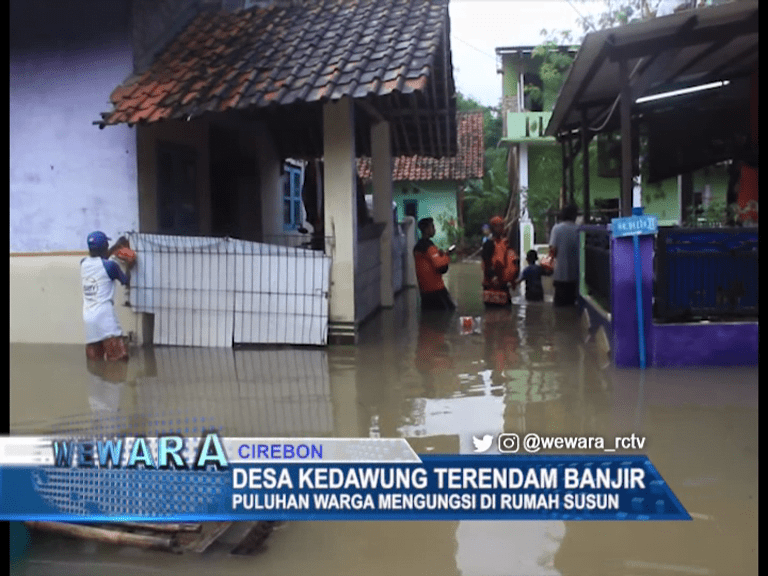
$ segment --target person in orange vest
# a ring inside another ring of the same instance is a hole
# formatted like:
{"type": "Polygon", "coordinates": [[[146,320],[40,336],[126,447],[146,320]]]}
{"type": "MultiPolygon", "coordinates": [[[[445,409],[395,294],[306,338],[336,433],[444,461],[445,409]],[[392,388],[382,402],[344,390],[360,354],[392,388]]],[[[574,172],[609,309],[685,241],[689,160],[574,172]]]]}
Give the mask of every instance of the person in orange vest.
{"type": "Polygon", "coordinates": [[[416,244],[413,249],[416,272],[421,298],[421,309],[442,310],[454,310],[456,306],[446,288],[442,276],[449,268],[451,248],[447,253],[437,248],[431,239],[436,233],[433,218],[424,218],[418,221],[418,227],[421,233],[421,238],[416,244]]]}
{"type": "Polygon", "coordinates": [[[503,221],[500,216],[494,216],[490,221],[493,236],[491,240],[484,243],[482,248],[483,290],[483,301],[486,306],[506,306],[511,304],[510,287],[514,289],[519,271],[519,258],[515,251],[509,246],[507,240],[503,235],[504,230],[503,221]]]}

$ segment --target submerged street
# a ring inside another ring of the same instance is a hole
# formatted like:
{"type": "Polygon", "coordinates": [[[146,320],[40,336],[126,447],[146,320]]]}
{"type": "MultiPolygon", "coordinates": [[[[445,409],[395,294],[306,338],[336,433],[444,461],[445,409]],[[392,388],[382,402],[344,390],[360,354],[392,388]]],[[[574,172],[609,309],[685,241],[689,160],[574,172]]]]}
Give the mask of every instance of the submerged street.
{"type": "MultiPolygon", "coordinates": [[[[34,532],[18,575],[101,574],[344,575],[580,576],[623,575],[748,575],[757,573],[758,368],[616,370],[591,337],[586,339],[577,309],[553,309],[549,284],[546,302],[526,304],[519,289],[511,309],[485,311],[480,300],[479,263],[453,264],[447,278],[448,289],[459,304],[456,313],[421,313],[414,288],[400,293],[393,309],[380,312],[362,326],[358,346],[256,348],[252,349],[160,347],[133,350],[129,363],[98,374],[88,371],[83,346],[11,344],[10,422],[11,434],[47,434],[56,432],[154,435],[172,431],[191,436],[214,427],[225,436],[278,437],[406,437],[417,453],[473,453],[473,436],[536,432],[542,435],[600,437],[611,448],[616,437],[643,439],[645,443],[616,453],[646,454],[692,517],[692,522],[291,522],[272,533],[263,554],[233,557],[224,546],[210,548],[204,555],[180,555],[92,543],[34,532]],[[473,333],[463,333],[459,317],[475,317],[473,333]]],[[[599,453],[601,445],[595,441],[591,447],[566,453],[599,453]]]]}

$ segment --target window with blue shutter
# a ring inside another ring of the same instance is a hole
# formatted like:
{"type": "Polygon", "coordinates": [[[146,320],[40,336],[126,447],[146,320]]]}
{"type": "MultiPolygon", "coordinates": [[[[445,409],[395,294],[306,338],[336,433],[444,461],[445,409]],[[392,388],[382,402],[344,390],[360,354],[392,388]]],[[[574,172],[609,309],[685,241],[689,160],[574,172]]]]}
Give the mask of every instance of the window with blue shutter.
{"type": "Polygon", "coordinates": [[[285,165],[284,193],[283,214],[284,214],[283,227],[284,231],[294,230],[298,228],[302,225],[301,185],[301,170],[295,166],[285,165]]]}

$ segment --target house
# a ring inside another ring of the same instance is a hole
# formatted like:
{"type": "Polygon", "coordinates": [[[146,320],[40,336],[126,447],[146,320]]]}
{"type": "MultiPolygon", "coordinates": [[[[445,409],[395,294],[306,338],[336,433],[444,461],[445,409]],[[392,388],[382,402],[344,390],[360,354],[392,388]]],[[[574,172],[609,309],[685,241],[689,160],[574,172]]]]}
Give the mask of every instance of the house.
{"type": "MultiPolygon", "coordinates": [[[[463,219],[461,215],[463,193],[469,179],[482,179],[484,173],[483,112],[459,112],[456,119],[458,134],[457,153],[455,157],[437,158],[418,156],[400,156],[395,158],[392,176],[394,183],[393,199],[397,207],[397,215],[399,219],[410,216],[417,220],[430,216],[435,219],[436,233],[434,242],[447,248],[452,241],[447,230],[450,221],[454,222],[454,229],[460,226],[463,219]]],[[[371,158],[359,158],[358,163],[358,174],[367,185],[367,190],[371,190],[371,158]]]]}
{"type": "MultiPolygon", "coordinates": [[[[637,192],[638,150],[634,145],[641,129],[647,136],[648,152],[645,159],[650,183],[671,177],[678,182],[681,209],[692,199],[694,172],[745,158],[751,146],[757,146],[758,72],[758,2],[747,0],[681,12],[586,35],[563,86],[544,134],[562,139],[570,149],[569,141],[587,142],[594,130],[619,131],[619,192],[621,216],[628,218],[638,212],[655,213],[637,192]]],[[[685,227],[663,221],[658,213],[658,234],[645,234],[634,240],[618,236],[610,225],[587,225],[582,228],[582,258],[580,294],[587,324],[607,333],[616,366],[648,366],[753,365],[757,363],[758,265],[758,226],[731,227],[685,227]]],[[[582,158],[582,171],[589,172],[588,155],[582,158]]],[[[566,155],[565,162],[573,165],[573,155],[566,155]]]]}
{"type": "MultiPolygon", "coordinates": [[[[589,138],[586,162],[582,164],[581,141],[573,138],[557,139],[546,131],[561,88],[541,81],[540,70],[543,59],[534,46],[512,46],[496,48],[502,82],[503,145],[510,147],[510,188],[519,207],[519,238],[521,254],[536,246],[543,252],[549,240],[549,232],[562,205],[568,201],[578,203],[584,222],[605,223],[620,215],[620,147],[618,135],[609,130],[604,130],[589,138]],[[527,87],[537,87],[541,97],[535,97],[527,87]]],[[[709,207],[724,203],[728,186],[728,170],[724,163],[715,163],[692,171],[679,180],[676,174],[648,174],[648,154],[645,150],[645,180],[634,192],[647,211],[657,214],[662,225],[675,225],[689,221],[709,207]]],[[[578,58],[578,47],[562,45],[549,47],[568,59],[578,58]]],[[[593,120],[596,128],[606,120],[604,116],[593,120]]]]}
{"type": "MultiPolygon", "coordinates": [[[[379,307],[392,305],[391,155],[449,156],[456,153],[456,126],[447,1],[275,0],[271,1],[189,0],[102,2],[84,0],[66,8],[57,6],[52,24],[49,2],[12,3],[12,23],[20,24],[11,44],[12,340],[80,342],[80,334],[71,328],[81,304],[76,271],[86,234],[93,228],[195,238],[237,237],[240,242],[277,245],[298,234],[297,201],[290,158],[309,168],[302,184],[302,206],[314,205],[331,272],[327,290],[329,340],[355,342],[358,324],[379,307]],[[376,167],[374,180],[374,226],[357,226],[356,157],[371,156],[376,167]],[[31,318],[53,318],[59,327],[44,336],[22,326],[31,318]],[[43,296],[30,277],[54,285],[66,276],[66,294],[52,289],[43,296]],[[60,156],[48,173],[42,163],[41,147],[60,156]],[[359,307],[361,286],[376,297],[363,313],[359,307]],[[380,273],[362,274],[360,263],[372,261],[380,273]],[[39,120],[46,115],[62,122],[49,127],[39,120]],[[377,277],[379,286],[360,285],[377,277]],[[53,43],[50,50],[36,41],[53,43]]],[[[146,322],[121,309],[140,339],[148,340],[146,322]]]]}
{"type": "MultiPolygon", "coordinates": [[[[498,71],[502,78],[502,124],[503,136],[500,144],[509,147],[508,164],[509,170],[510,202],[517,202],[519,254],[525,254],[537,244],[544,246],[548,242],[546,226],[546,214],[541,210],[531,214],[528,201],[529,195],[534,197],[547,195],[557,202],[560,196],[557,191],[561,182],[552,178],[546,171],[547,164],[552,164],[552,158],[559,159],[555,139],[544,135],[544,130],[551,115],[551,110],[557,94],[551,87],[545,86],[539,74],[539,69],[543,61],[542,57],[535,54],[535,46],[496,47],[497,58],[500,63],[498,71]],[[539,95],[533,95],[526,87],[536,87],[539,95]]],[[[575,52],[574,47],[558,46],[557,51],[572,56],[575,52]]],[[[546,206],[545,210],[560,209],[559,205],[543,204],[539,201],[538,206],[546,206]]],[[[506,215],[508,220],[514,217],[514,213],[506,215]]]]}

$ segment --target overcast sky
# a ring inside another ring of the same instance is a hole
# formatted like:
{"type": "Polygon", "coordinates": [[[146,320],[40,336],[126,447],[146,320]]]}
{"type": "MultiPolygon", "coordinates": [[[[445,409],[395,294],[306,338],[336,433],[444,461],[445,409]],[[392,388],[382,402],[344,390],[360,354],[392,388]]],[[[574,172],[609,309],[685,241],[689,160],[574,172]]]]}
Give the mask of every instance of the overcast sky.
{"type": "Polygon", "coordinates": [[[449,8],[451,25],[451,44],[454,79],[457,91],[478,101],[485,106],[497,106],[501,98],[501,77],[496,71],[495,48],[500,47],[538,45],[543,39],[539,32],[544,28],[548,30],[571,30],[580,38],[582,28],[577,24],[578,12],[586,14],[589,7],[577,1],[557,0],[450,0],[449,8]]]}

